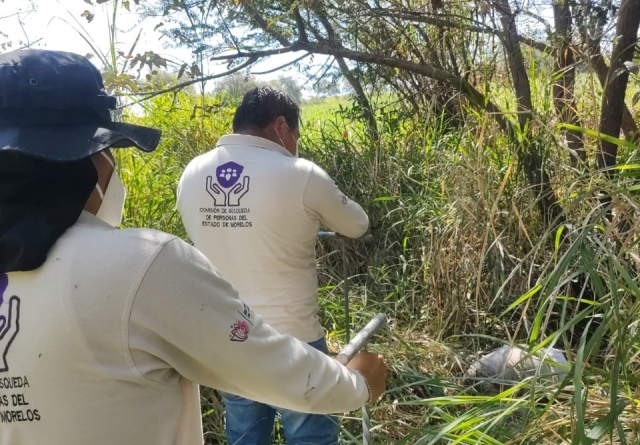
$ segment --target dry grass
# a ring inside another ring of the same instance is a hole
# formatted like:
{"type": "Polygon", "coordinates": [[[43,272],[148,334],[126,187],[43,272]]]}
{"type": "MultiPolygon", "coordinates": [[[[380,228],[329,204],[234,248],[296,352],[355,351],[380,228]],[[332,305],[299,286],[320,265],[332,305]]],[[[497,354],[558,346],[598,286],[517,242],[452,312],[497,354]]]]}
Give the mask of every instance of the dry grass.
{"type": "MultiPolygon", "coordinates": [[[[510,147],[488,121],[469,115],[465,124],[457,129],[440,122],[380,123],[383,134],[380,144],[369,143],[359,124],[338,119],[305,128],[301,154],[323,166],[353,200],[362,203],[370,216],[372,241],[346,241],[347,273],[350,278],[351,332],[380,310],[390,317],[389,329],[369,346],[385,355],[390,365],[389,390],[372,413],[374,441],[383,444],[484,444],[637,443],[638,423],[639,334],[636,327],[640,312],[633,255],[637,255],[638,227],[619,237],[594,209],[594,189],[608,190],[615,198],[619,214],[637,215],[636,197],[628,186],[611,185],[596,175],[588,177],[569,170],[556,176],[571,227],[564,228],[568,241],[558,246],[556,232],[546,232],[540,222],[533,197],[527,188],[510,147]],[[605,319],[594,335],[574,343],[575,367],[557,395],[546,388],[528,387],[530,397],[519,397],[510,389],[493,398],[469,395],[457,380],[479,353],[504,343],[516,340],[536,347],[543,341],[560,342],[593,311],[605,319]],[[584,310],[568,297],[574,278],[585,278],[597,303],[584,310]],[[622,399],[630,402],[614,417],[608,416],[622,399]],[[598,359],[601,350],[610,357],[598,359]],[[349,124],[349,133],[344,137],[344,126],[349,124]]],[[[183,96],[170,114],[165,111],[167,99],[159,98],[148,119],[167,132],[163,147],[151,157],[131,153],[123,160],[125,182],[133,197],[127,213],[127,225],[154,227],[186,236],[173,207],[173,190],[184,165],[193,155],[211,149],[217,134],[225,133],[226,112],[192,119],[192,103],[183,96]]],[[[333,352],[344,344],[345,325],[342,290],[343,268],[340,240],[320,240],[317,247],[321,313],[333,352]]],[[[223,406],[213,390],[202,388],[206,444],[224,443],[223,406]]],[[[361,443],[361,427],[356,412],[344,417],[341,444],[361,443]]],[[[628,182],[640,175],[630,168],[628,182]]],[[[564,155],[553,155],[561,163],[564,155]]]]}

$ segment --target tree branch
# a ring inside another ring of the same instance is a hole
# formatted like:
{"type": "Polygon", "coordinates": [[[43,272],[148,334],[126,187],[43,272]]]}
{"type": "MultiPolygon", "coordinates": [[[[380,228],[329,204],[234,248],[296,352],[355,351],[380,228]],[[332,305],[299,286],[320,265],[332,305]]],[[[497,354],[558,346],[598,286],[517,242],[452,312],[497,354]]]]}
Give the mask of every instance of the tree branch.
{"type": "Polygon", "coordinates": [[[252,72],[251,74],[257,75],[261,75],[268,74],[278,71],[289,66],[293,65],[306,58],[313,54],[307,53],[302,56],[297,58],[294,60],[290,62],[288,62],[275,68],[266,71],[258,72],[252,72]]]}
{"type": "MultiPolygon", "coordinates": [[[[465,31],[494,35],[502,38],[503,34],[499,30],[483,25],[476,25],[464,26],[455,22],[427,16],[423,14],[406,12],[392,11],[386,15],[398,19],[433,25],[439,27],[458,29],[465,31]]],[[[550,46],[545,43],[523,36],[519,36],[519,41],[524,44],[544,53],[550,54],[554,51],[550,46]]]]}
{"type": "Polygon", "coordinates": [[[503,112],[493,103],[464,79],[428,65],[423,65],[393,57],[350,50],[343,47],[336,47],[323,44],[308,42],[296,42],[291,45],[293,51],[305,50],[314,53],[346,58],[352,60],[367,63],[373,63],[394,68],[398,68],[444,82],[467,96],[473,104],[485,110],[491,114],[501,128],[511,136],[513,130],[511,124],[504,116],[503,112]]]}
{"type": "Polygon", "coordinates": [[[255,63],[261,57],[255,56],[251,56],[246,62],[233,69],[227,71],[223,73],[201,77],[177,84],[169,88],[152,92],[137,93],[132,95],[142,96],[140,95],[146,96],[141,99],[128,104],[116,108],[121,109],[141,103],[152,98],[169,92],[181,90],[189,86],[200,82],[204,82],[218,78],[224,77],[239,71],[255,63]]]}
{"type": "Polygon", "coordinates": [[[268,50],[245,52],[240,51],[234,54],[218,56],[211,57],[209,60],[212,61],[228,61],[243,58],[252,58],[250,57],[261,58],[288,53],[293,51],[289,45],[288,47],[284,48],[279,48],[268,50]]]}
{"type": "MultiPolygon", "coordinates": [[[[582,58],[587,60],[590,67],[594,70],[603,89],[606,87],[609,68],[602,54],[600,42],[600,38],[594,38],[590,35],[589,30],[584,17],[577,13],[576,20],[579,31],[586,49],[586,58],[583,54],[582,58]]],[[[623,107],[622,118],[622,131],[627,139],[633,141],[638,139],[639,135],[637,125],[630,111],[625,103],[623,107]]]]}
{"type": "Polygon", "coordinates": [[[524,44],[541,52],[547,54],[553,54],[553,48],[543,42],[537,41],[533,39],[519,35],[519,41],[524,44]]]}
{"type": "Polygon", "coordinates": [[[299,36],[299,40],[303,41],[307,41],[308,39],[306,32],[304,21],[300,13],[299,8],[297,5],[294,8],[294,18],[295,18],[298,29],[299,36]]]}
{"type": "MultiPolygon", "coordinates": [[[[622,0],[616,28],[617,43],[613,49],[611,57],[611,63],[607,77],[607,82],[604,88],[602,106],[600,118],[599,131],[604,134],[619,138],[623,112],[625,105],[624,101],[629,75],[624,63],[633,60],[635,46],[638,40],[637,34],[640,27],[640,0],[622,0]]],[[[616,144],[603,140],[597,158],[598,168],[606,168],[616,165],[618,148],[616,144]]]]}
{"type": "MultiPolygon", "coordinates": [[[[356,98],[362,110],[362,114],[367,123],[368,131],[369,135],[373,141],[379,141],[379,134],[374,113],[369,100],[360,81],[349,68],[343,57],[336,56],[335,59],[344,77],[349,83],[355,92],[356,98]]],[[[314,10],[326,32],[331,46],[341,46],[341,42],[336,36],[334,28],[323,10],[319,8],[314,10]]],[[[317,38],[319,37],[312,27],[312,31],[317,38]]]]}
{"type": "Polygon", "coordinates": [[[516,26],[515,17],[507,0],[493,0],[494,8],[498,11],[503,28],[503,41],[507,57],[508,65],[511,71],[512,80],[518,103],[518,117],[521,129],[525,129],[529,120],[530,120],[533,109],[530,84],[521,48],[519,44],[519,34],[516,26]]]}
{"type": "Polygon", "coordinates": [[[240,4],[242,5],[249,15],[258,25],[261,29],[271,36],[283,46],[286,47],[290,46],[291,44],[288,39],[276,30],[269,26],[267,22],[252,5],[250,0],[240,0],[240,4]]]}

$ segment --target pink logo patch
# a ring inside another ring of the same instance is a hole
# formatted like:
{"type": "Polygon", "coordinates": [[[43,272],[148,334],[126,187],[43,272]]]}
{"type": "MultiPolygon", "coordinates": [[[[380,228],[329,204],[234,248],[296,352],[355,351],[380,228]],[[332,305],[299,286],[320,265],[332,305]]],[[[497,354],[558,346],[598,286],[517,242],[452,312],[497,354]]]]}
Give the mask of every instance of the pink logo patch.
{"type": "Polygon", "coordinates": [[[233,341],[242,342],[246,341],[249,335],[250,329],[249,324],[245,321],[238,321],[231,326],[231,332],[229,336],[230,340],[233,341]]]}

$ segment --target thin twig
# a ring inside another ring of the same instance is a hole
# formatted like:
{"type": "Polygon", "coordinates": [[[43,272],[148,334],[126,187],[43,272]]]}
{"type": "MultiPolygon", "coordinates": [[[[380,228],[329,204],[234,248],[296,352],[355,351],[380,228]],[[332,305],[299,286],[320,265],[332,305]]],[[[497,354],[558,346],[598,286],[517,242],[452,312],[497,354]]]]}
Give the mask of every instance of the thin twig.
{"type": "Polygon", "coordinates": [[[278,71],[287,67],[291,65],[293,65],[306,58],[313,54],[311,53],[307,53],[302,56],[290,62],[288,62],[275,68],[266,71],[260,72],[254,72],[251,74],[256,75],[260,75],[269,74],[278,71]]]}
{"type": "Polygon", "coordinates": [[[260,58],[288,53],[294,51],[290,46],[285,48],[280,48],[268,50],[255,51],[247,52],[237,52],[237,53],[228,55],[211,57],[209,60],[212,61],[229,61],[241,58],[255,57],[260,58]]]}
{"type": "Polygon", "coordinates": [[[129,96],[134,95],[138,96],[143,95],[146,97],[128,104],[122,105],[116,109],[120,109],[141,103],[154,97],[174,91],[178,91],[196,83],[203,82],[230,75],[251,65],[259,59],[258,57],[251,57],[246,62],[231,70],[222,73],[198,78],[175,85],[169,88],[153,92],[138,93],[128,94],[129,96]]]}

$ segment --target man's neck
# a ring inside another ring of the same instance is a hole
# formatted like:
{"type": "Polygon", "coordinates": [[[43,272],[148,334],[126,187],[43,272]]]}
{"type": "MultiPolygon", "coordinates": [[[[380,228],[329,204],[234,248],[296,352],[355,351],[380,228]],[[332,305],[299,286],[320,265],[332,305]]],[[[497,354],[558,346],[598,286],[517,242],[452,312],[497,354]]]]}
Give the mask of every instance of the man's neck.
{"type": "Polygon", "coordinates": [[[279,138],[268,131],[263,130],[258,128],[248,127],[236,131],[234,134],[258,137],[269,140],[275,144],[282,146],[284,150],[293,155],[286,147],[284,147],[282,142],[279,138]]]}
{"type": "Polygon", "coordinates": [[[259,137],[270,140],[275,143],[278,141],[274,141],[264,130],[256,128],[244,128],[234,133],[236,134],[259,137]]]}

